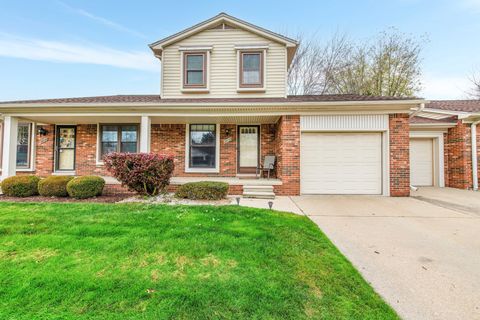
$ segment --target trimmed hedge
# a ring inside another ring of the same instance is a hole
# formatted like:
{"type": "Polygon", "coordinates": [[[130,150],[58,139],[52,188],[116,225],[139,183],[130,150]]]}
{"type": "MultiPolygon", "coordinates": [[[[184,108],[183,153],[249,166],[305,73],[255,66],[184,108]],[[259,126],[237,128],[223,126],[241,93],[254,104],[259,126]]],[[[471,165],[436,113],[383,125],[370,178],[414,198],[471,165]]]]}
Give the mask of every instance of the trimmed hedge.
{"type": "Polygon", "coordinates": [[[41,196],[50,197],[68,197],[67,186],[68,182],[75,178],[72,176],[50,176],[46,178],[39,181],[38,186],[38,191],[41,196]]]}
{"type": "Polygon", "coordinates": [[[170,155],[163,155],[152,153],[109,153],[104,158],[105,168],[118,180],[131,191],[144,195],[156,195],[164,191],[168,185],[174,169],[174,158],[170,155]]]}
{"type": "Polygon", "coordinates": [[[217,200],[225,198],[227,196],[229,187],[228,183],[220,182],[201,181],[199,182],[193,182],[184,184],[179,186],[175,194],[176,198],[183,198],[195,200],[217,200]]]}
{"type": "Polygon", "coordinates": [[[38,195],[38,182],[41,180],[38,177],[30,175],[31,176],[14,176],[4,179],[1,183],[1,188],[3,193],[8,196],[19,197],[27,197],[31,196],[38,195]]]}
{"type": "Polygon", "coordinates": [[[80,199],[84,199],[93,197],[98,196],[102,194],[105,183],[104,179],[98,176],[81,176],[69,181],[67,184],[66,188],[69,196],[73,198],[80,199]]]}

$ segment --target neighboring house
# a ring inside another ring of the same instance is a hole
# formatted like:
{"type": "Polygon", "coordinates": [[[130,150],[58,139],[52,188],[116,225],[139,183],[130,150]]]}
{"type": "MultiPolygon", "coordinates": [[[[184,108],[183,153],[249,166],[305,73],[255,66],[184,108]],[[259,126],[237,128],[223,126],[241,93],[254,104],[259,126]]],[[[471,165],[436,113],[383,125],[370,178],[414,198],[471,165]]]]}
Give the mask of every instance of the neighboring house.
{"type": "Polygon", "coordinates": [[[444,186],[463,189],[478,189],[479,174],[478,161],[480,138],[480,134],[477,129],[480,118],[480,100],[438,100],[427,103],[424,109],[410,120],[410,142],[411,184],[417,186],[444,186]]]}
{"type": "MultiPolygon", "coordinates": [[[[150,45],[154,54],[162,63],[160,95],[131,95],[4,102],[0,103],[3,125],[2,178],[18,174],[36,174],[42,176],[53,174],[85,175],[90,174],[108,176],[101,158],[111,151],[168,153],[175,155],[174,185],[197,180],[222,180],[231,184],[230,193],[238,194],[257,185],[272,187],[278,195],[319,194],[377,194],[408,197],[410,185],[409,164],[409,115],[420,109],[425,101],[421,99],[347,95],[287,96],[287,74],[298,45],[297,41],[222,13],[212,18],[150,45]],[[254,179],[256,170],[268,154],[276,157],[275,179],[254,179]]],[[[119,185],[109,185],[112,190],[119,185]]]]}

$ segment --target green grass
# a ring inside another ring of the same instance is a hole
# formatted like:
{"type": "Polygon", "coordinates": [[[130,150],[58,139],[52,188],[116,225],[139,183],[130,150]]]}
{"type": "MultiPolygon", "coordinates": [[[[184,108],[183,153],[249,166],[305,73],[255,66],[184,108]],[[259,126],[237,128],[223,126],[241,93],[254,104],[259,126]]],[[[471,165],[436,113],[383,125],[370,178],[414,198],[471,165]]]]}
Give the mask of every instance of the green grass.
{"type": "Polygon", "coordinates": [[[314,224],[304,217],[272,211],[234,206],[214,207],[135,205],[24,203],[0,203],[0,319],[397,319],[397,315],[373,290],[314,224]]]}

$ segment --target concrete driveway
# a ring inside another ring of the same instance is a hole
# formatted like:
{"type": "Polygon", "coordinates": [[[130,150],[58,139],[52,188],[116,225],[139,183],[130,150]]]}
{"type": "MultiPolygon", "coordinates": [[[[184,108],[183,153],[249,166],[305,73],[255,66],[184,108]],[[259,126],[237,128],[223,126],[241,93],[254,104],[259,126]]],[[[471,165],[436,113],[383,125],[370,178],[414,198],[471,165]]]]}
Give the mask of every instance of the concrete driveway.
{"type": "Polygon", "coordinates": [[[319,226],[350,261],[354,264],[364,277],[404,319],[480,319],[480,193],[450,189],[437,189],[432,188],[418,190],[411,198],[392,198],[376,196],[302,196],[291,198],[307,216],[319,226]]]}

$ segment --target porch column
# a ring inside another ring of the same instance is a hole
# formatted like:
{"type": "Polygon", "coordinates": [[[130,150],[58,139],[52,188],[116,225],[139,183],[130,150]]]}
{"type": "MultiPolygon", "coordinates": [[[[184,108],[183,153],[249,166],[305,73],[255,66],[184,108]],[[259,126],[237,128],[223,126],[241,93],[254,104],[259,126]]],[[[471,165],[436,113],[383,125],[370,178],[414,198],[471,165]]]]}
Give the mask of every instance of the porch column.
{"type": "Polygon", "coordinates": [[[151,118],[148,116],[143,116],[141,117],[140,136],[140,152],[145,153],[149,153],[150,151],[151,131],[151,118]]]}
{"type": "Polygon", "coordinates": [[[2,173],[1,180],[7,178],[16,174],[16,148],[17,144],[18,124],[18,118],[10,116],[5,116],[4,119],[3,149],[2,160],[2,173]]]}

